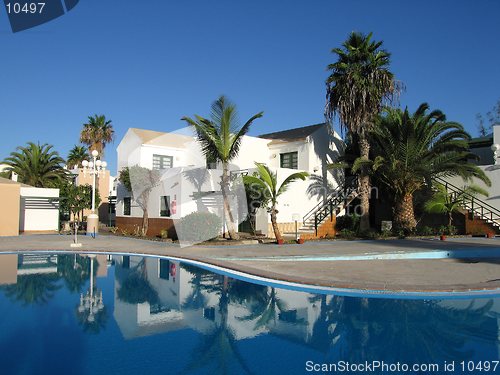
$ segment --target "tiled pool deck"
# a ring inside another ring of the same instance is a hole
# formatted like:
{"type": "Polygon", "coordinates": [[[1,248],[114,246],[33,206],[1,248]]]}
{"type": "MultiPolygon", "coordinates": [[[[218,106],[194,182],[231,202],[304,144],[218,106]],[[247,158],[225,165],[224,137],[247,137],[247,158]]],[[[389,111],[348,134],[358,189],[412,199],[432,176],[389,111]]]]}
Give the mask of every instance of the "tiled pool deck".
{"type": "Polygon", "coordinates": [[[367,241],[330,241],[308,242],[302,245],[196,246],[182,249],[172,244],[106,235],[97,238],[79,237],[82,248],[71,248],[72,238],[66,235],[24,235],[26,236],[0,238],[0,252],[60,251],[126,253],[167,256],[196,261],[270,279],[326,287],[367,290],[419,292],[442,292],[497,291],[500,295],[500,239],[472,238],[451,239],[444,241],[425,239],[367,241]]]}

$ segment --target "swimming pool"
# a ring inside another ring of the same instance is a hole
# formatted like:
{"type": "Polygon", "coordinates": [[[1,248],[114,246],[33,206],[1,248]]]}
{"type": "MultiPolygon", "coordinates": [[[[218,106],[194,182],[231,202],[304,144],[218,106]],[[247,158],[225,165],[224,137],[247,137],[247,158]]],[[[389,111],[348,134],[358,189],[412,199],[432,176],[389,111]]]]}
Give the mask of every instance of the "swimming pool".
{"type": "Polygon", "coordinates": [[[141,374],[168,373],[289,374],[314,373],[324,365],[360,365],[368,363],[440,366],[433,373],[445,373],[444,366],[453,363],[458,374],[461,366],[482,365],[499,360],[500,297],[493,295],[476,298],[448,299],[412,299],[351,297],[322,292],[292,290],[273,285],[257,284],[166,258],[117,255],[33,254],[0,254],[0,331],[2,374],[141,374]]]}

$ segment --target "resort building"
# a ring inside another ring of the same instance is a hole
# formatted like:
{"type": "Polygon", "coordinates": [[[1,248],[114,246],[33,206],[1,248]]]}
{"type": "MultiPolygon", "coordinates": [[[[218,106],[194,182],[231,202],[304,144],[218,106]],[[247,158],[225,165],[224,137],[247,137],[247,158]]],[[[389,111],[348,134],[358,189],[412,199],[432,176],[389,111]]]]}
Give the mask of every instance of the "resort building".
{"type": "MultiPolygon", "coordinates": [[[[161,183],[152,190],[148,201],[149,235],[156,235],[166,228],[172,232],[173,222],[195,211],[207,211],[215,213],[222,217],[220,187],[221,166],[208,163],[195,136],[190,130],[183,133],[167,133],[135,128],[130,128],[117,147],[118,157],[118,172],[126,167],[139,166],[161,171],[161,183]]],[[[302,227],[304,216],[323,200],[328,193],[338,187],[343,178],[338,172],[327,169],[327,165],[337,160],[343,149],[343,144],[339,136],[331,133],[324,123],[257,136],[243,136],[238,155],[232,162],[230,173],[232,178],[253,173],[256,162],[265,164],[277,173],[279,185],[289,175],[298,171],[308,172],[314,178],[295,182],[290,187],[278,200],[278,222],[282,232],[294,232],[296,219],[302,227]]],[[[117,189],[116,226],[128,230],[141,225],[143,211],[134,199],[133,194],[119,183],[117,189]]],[[[258,209],[256,215],[252,216],[253,223],[245,222],[247,199],[238,202],[246,207],[237,207],[236,219],[242,231],[251,226],[263,234],[273,236],[269,215],[264,208],[258,209]]]]}
{"type": "Polygon", "coordinates": [[[21,232],[57,232],[59,229],[59,189],[45,188],[38,188],[0,177],[0,205],[2,208],[0,215],[0,236],[16,236],[21,232]]]}

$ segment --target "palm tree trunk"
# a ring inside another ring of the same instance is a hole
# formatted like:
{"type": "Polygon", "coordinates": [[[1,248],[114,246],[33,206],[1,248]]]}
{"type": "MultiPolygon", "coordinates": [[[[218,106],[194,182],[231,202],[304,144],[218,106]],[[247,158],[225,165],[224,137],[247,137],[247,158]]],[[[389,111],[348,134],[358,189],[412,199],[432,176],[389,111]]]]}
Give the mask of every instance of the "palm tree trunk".
{"type": "Polygon", "coordinates": [[[271,210],[271,221],[273,230],[277,241],[283,240],[277,222],[277,217],[275,208],[273,207],[271,210]]]}
{"type": "MultiPolygon", "coordinates": [[[[359,180],[359,186],[360,206],[361,210],[360,225],[360,232],[366,231],[370,229],[369,208],[369,202],[371,189],[370,182],[370,178],[365,168],[361,168],[359,180]]],[[[368,160],[369,158],[370,145],[367,139],[365,134],[360,134],[359,142],[360,152],[360,157],[368,160]]]]}
{"type": "Polygon", "coordinates": [[[239,236],[236,231],[234,227],[234,220],[231,208],[229,202],[229,178],[226,164],[223,164],[223,170],[221,180],[221,188],[223,200],[223,208],[227,219],[226,222],[230,238],[234,240],[239,240],[239,236]]]}
{"type": "Polygon", "coordinates": [[[453,217],[453,213],[451,210],[448,215],[449,215],[448,220],[448,228],[450,229],[452,225],[453,217]]]}
{"type": "Polygon", "coordinates": [[[415,229],[416,225],[416,220],[414,215],[413,198],[413,194],[410,193],[403,196],[397,196],[395,204],[395,222],[397,227],[402,228],[407,230],[411,230],[415,229]]]}

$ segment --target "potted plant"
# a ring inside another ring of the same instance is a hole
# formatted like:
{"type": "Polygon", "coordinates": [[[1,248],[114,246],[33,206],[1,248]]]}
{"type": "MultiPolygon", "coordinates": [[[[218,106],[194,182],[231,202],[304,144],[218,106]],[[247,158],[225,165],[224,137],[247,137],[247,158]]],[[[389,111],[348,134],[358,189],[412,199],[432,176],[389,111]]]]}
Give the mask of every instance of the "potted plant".
{"type": "Polygon", "coordinates": [[[281,238],[277,240],[278,245],[283,245],[284,244],[284,240],[285,239],[281,238]]]}
{"type": "Polygon", "coordinates": [[[302,244],[306,241],[302,238],[299,238],[297,241],[297,244],[302,244]]]}
{"type": "Polygon", "coordinates": [[[445,239],[447,238],[445,233],[442,233],[440,236],[440,240],[443,241],[447,240],[445,239]]]}
{"type": "Polygon", "coordinates": [[[495,238],[495,233],[492,232],[488,232],[486,235],[487,238],[495,238]]]}

